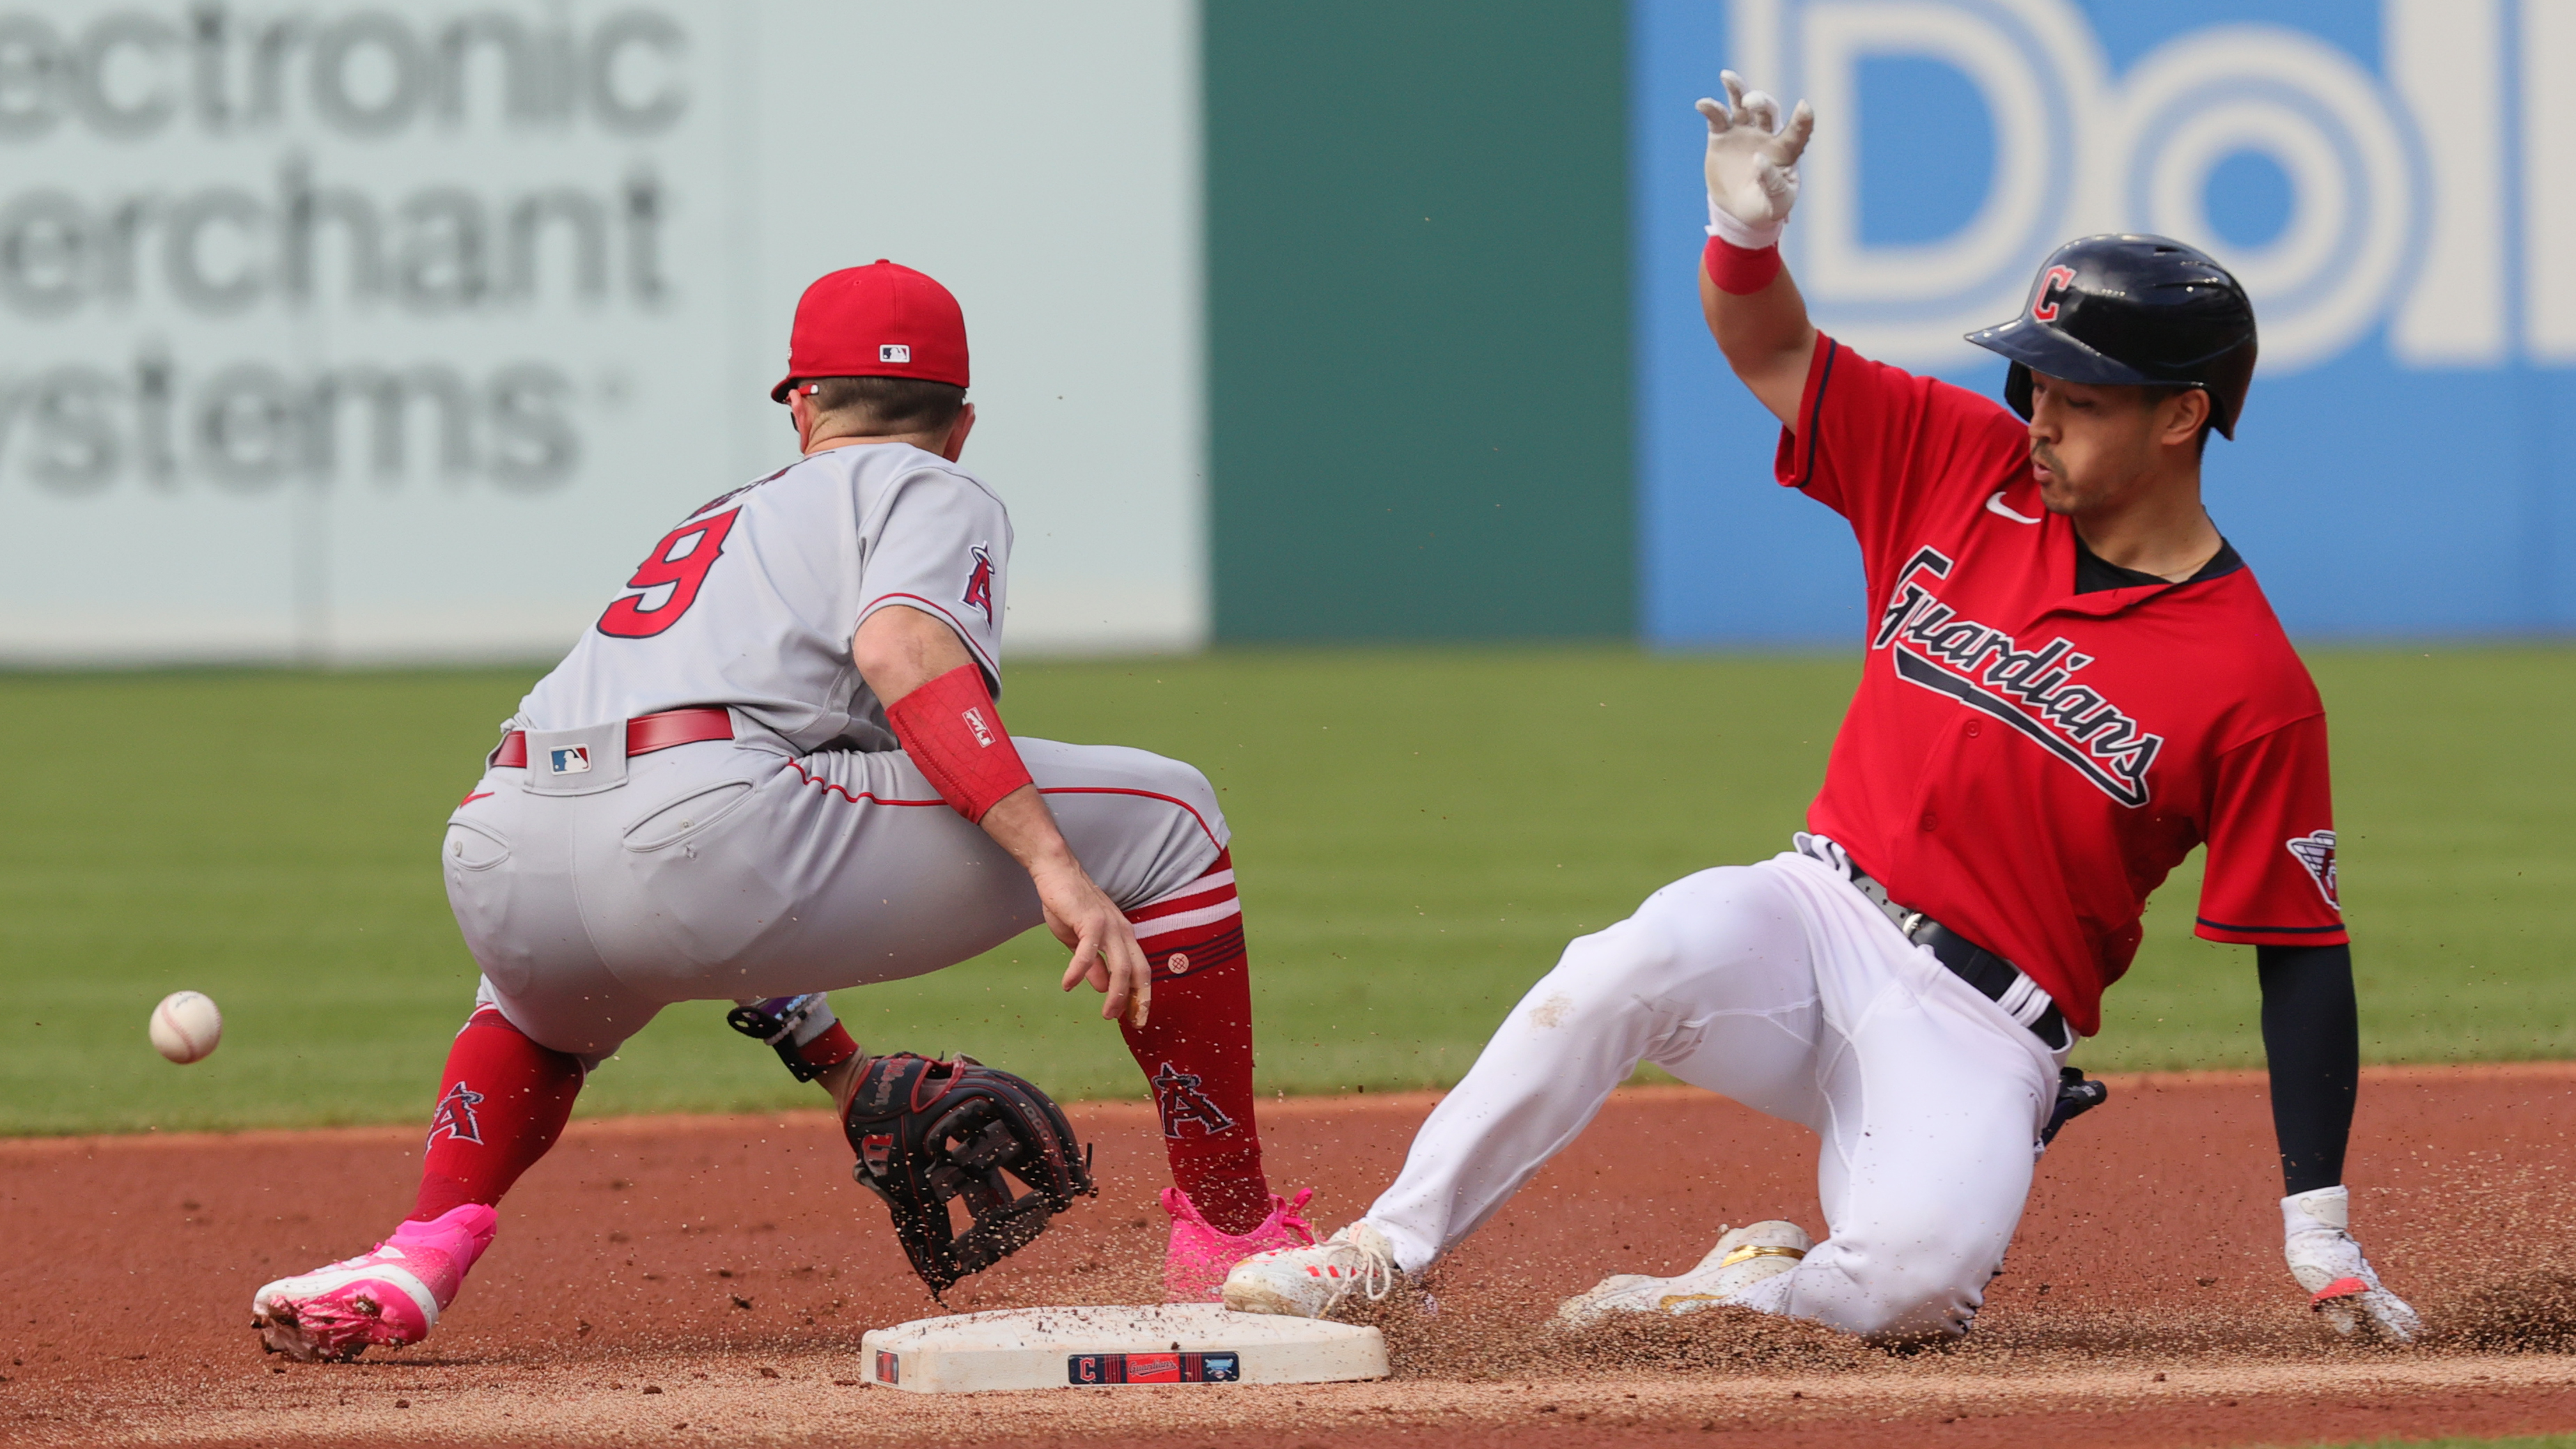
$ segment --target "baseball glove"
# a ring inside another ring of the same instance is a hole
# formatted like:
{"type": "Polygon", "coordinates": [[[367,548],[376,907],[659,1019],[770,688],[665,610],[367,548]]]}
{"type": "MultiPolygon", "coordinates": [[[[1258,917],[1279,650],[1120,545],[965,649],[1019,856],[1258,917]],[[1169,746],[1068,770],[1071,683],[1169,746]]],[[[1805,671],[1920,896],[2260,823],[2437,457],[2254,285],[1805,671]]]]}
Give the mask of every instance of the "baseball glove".
{"type": "Polygon", "coordinates": [[[844,1132],[857,1157],[852,1176],[886,1202],[909,1260],[935,1299],[962,1277],[979,1271],[1035,1241],[1053,1214],[1067,1211],[1077,1197],[1096,1194],[1087,1149],[1080,1145],[1060,1108],[1030,1082],[963,1057],[939,1061],[904,1052],[870,1060],[844,1113],[844,1132]],[[962,1236],[954,1232],[948,1203],[963,1196],[973,1224],[962,1236]],[[1010,1178],[1031,1190],[1017,1193],[1010,1178]]]}

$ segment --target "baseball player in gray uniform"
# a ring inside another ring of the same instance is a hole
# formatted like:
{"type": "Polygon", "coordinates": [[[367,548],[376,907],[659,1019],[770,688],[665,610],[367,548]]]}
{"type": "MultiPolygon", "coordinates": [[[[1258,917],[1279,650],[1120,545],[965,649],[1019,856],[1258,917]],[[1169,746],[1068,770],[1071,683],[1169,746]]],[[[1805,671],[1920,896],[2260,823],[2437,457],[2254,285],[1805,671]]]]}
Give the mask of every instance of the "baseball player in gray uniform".
{"type": "Polygon", "coordinates": [[[440,854],[453,911],[483,974],[474,1010],[450,1052],[412,1215],[370,1253],[261,1288],[253,1312],[266,1346],[302,1358],[339,1358],[424,1337],[494,1235],[499,1198],[560,1134],[584,1076],[670,1003],[718,999],[844,1111],[868,1060],[820,993],[941,970],[1044,923],[1072,952],[1061,984],[1098,989],[1155,1092],[1175,1180],[1166,1285],[1175,1299],[1208,1299],[1241,1257],[1312,1240],[1295,1207],[1268,1190],[1253,1113],[1248,973],[1225,819],[1199,770],[1140,750],[1012,738],[996,705],[1013,531],[1001,498],[958,463],[975,422],[961,308],[936,280],[885,260],[822,277],[801,298],[778,400],[789,405],[803,456],[778,472],[710,500],[661,536],[572,652],[527,695],[447,828],[440,854]]]}

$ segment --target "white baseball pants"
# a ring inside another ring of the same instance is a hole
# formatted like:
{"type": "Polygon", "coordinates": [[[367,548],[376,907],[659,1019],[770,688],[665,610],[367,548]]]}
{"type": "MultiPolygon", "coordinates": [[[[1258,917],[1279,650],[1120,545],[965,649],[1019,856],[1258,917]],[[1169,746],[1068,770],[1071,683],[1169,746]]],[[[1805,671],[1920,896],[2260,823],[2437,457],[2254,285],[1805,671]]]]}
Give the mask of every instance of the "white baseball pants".
{"type": "MultiPolygon", "coordinates": [[[[797,757],[762,737],[681,746],[600,766],[624,772],[592,793],[546,794],[527,789],[529,770],[493,767],[450,819],[441,854],[451,907],[484,976],[478,996],[539,1044],[597,1063],[671,1002],[739,1000],[830,990],[924,974],[976,956],[1043,921],[1029,875],[979,828],[954,812],[903,752],[824,751],[797,757]]],[[[1077,857],[1109,896],[1129,912],[1195,886],[1229,839],[1212,787],[1195,767],[1140,750],[1022,738],[1015,743],[1077,857]]]]}
{"type": "Polygon", "coordinates": [[[1586,1125],[1640,1061],[1820,1134],[1819,1186],[1828,1235],[1796,1268],[1753,1287],[1738,1302],[1874,1338],[1964,1332],[2019,1223],[2063,1058],[1904,936],[1834,868],[1794,853],[1754,865],[1704,870],[1655,892],[1629,920],[1571,943],[1555,968],[1524,996],[1461,1083],[1424,1122],[1398,1179],[1366,1213],[1408,1271],[1419,1272],[1475,1230],[1586,1125]]]}

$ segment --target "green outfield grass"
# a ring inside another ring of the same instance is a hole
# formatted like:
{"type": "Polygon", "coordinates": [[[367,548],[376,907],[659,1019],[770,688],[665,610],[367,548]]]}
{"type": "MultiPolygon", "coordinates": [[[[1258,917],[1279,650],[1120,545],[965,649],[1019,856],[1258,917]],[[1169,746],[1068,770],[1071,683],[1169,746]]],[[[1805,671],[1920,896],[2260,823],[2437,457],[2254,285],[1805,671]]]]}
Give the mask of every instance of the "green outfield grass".
{"type": "MultiPolygon", "coordinates": [[[[1624,649],[1229,652],[1184,659],[1014,666],[1006,706],[1018,732],[1152,747],[1199,763],[1219,785],[1232,822],[1258,982],[1263,1087],[1295,1093],[1454,1082],[1499,1017],[1575,933],[1609,924],[1659,884],[1698,867],[1767,856],[1799,822],[1857,665],[1849,659],[1651,657],[1624,649]]],[[[403,1120],[420,1117],[473,983],[433,862],[440,824],[534,670],[333,673],[241,672],[0,676],[0,741],[17,766],[0,779],[0,1133],[403,1120]],[[164,1064],[143,1040],[150,1004],[179,986],[208,990],[228,1014],[224,1048],[194,1068],[164,1064]]],[[[2576,703],[2576,652],[2562,649],[2315,651],[2335,726],[2344,891],[2359,942],[2366,1053],[2379,1062],[2576,1056],[2576,988],[2556,916],[2576,885],[2576,780],[2533,764],[2521,741],[2547,740],[2576,703]]],[[[1142,1095],[1114,1029],[1052,989],[1061,954],[1034,935],[948,973],[836,997],[863,1041],[879,1049],[962,1050],[1022,1070],[1068,1097],[1142,1095]]],[[[2196,877],[2189,868],[2160,898],[2136,972],[2111,995],[2105,1036],[2082,1049],[2097,1070],[2256,1063],[2251,949],[2207,946],[2188,937],[2196,877]]],[[[807,1100],[765,1051],[724,1031],[715,1006],[675,1007],[593,1078],[584,1112],[752,1108],[807,1100]]]]}

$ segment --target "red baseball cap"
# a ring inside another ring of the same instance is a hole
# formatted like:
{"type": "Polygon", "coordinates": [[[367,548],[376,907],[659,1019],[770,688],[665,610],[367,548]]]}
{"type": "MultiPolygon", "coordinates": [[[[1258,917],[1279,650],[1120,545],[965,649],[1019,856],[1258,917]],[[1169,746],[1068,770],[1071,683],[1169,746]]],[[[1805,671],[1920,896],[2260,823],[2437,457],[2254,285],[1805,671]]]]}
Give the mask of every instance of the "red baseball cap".
{"type": "Polygon", "coordinates": [[[873,376],[918,378],[966,388],[969,382],[968,349],[961,307],[946,287],[920,272],[881,258],[872,264],[833,272],[809,285],[795,310],[787,375],[772,390],[773,401],[782,401],[798,379],[873,376]]]}

